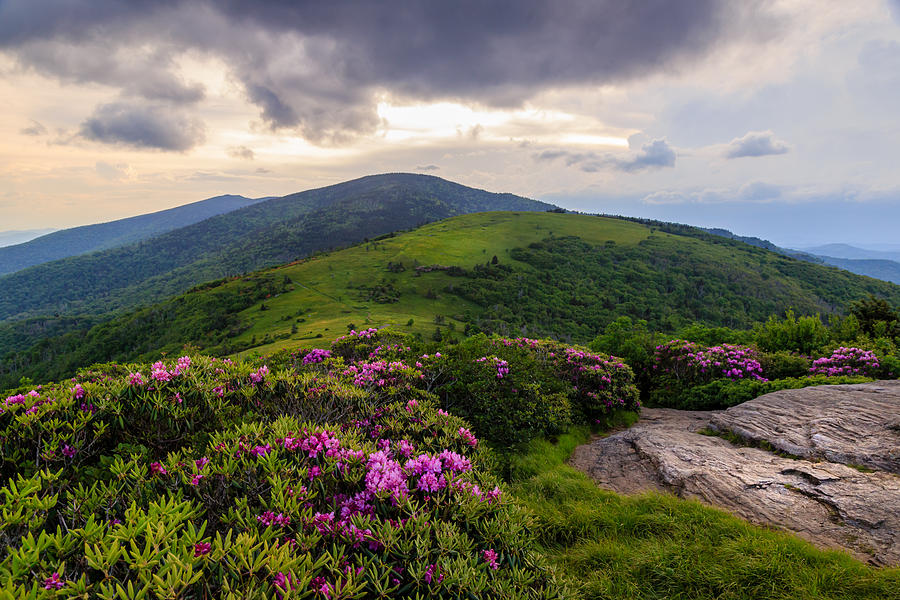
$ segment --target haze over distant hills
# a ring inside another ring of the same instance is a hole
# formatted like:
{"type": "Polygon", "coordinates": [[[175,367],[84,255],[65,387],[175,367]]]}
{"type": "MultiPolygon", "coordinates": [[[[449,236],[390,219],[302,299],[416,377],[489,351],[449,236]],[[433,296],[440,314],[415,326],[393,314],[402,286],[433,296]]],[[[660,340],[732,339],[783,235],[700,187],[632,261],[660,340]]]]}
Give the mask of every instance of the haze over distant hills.
{"type": "Polygon", "coordinates": [[[50,228],[45,229],[19,230],[0,231],[0,247],[4,247],[23,243],[57,230],[50,228]]]}
{"type": "Polygon", "coordinates": [[[256,203],[263,199],[252,199],[237,195],[223,195],[161,211],[108,222],[71,228],[36,237],[27,242],[0,248],[0,275],[12,273],[28,267],[63,258],[116,247],[144,240],[160,234],[256,203]]]}
{"type": "Polygon", "coordinates": [[[427,175],[409,174],[385,174],[370,176],[326,187],[263,201],[182,227],[135,243],[37,265],[0,278],[0,320],[46,314],[104,313],[159,300],[204,282],[294,260],[314,252],[351,245],[372,237],[460,214],[492,210],[544,211],[554,206],[510,194],[486,192],[427,175]]]}
{"type": "Polygon", "coordinates": [[[802,251],[818,255],[844,259],[865,260],[881,260],[900,261],[900,246],[896,249],[873,250],[847,244],[837,243],[812,247],[802,248],[802,251]]]}
{"type": "Polygon", "coordinates": [[[834,266],[858,274],[900,284],[900,250],[895,252],[886,250],[870,250],[846,244],[831,244],[801,249],[782,248],[769,241],[755,237],[738,236],[726,229],[704,229],[712,234],[744,242],[753,246],[764,248],[806,261],[834,266]]]}

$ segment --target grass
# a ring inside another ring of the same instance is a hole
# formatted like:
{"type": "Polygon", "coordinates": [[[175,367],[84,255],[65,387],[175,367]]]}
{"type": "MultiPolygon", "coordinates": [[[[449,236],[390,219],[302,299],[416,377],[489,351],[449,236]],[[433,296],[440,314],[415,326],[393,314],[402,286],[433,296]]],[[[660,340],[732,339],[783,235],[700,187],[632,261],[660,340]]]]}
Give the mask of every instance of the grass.
{"type": "Polygon", "coordinates": [[[816,458],[797,455],[780,450],[771,443],[766,440],[753,440],[742,437],[728,429],[714,429],[707,427],[696,432],[709,437],[717,437],[723,439],[736,446],[761,449],[783,458],[794,460],[806,460],[810,462],[820,462],[816,458]]]}
{"type": "Polygon", "coordinates": [[[288,347],[326,347],[329,340],[347,332],[349,323],[358,328],[391,326],[400,331],[430,337],[438,327],[445,333],[451,328],[461,331],[465,323],[454,317],[463,315],[466,310],[479,311],[479,307],[454,295],[443,293],[445,287],[459,283],[460,279],[441,272],[432,272],[417,278],[414,267],[434,264],[467,268],[490,261],[495,256],[502,262],[524,268],[531,268],[509,257],[509,251],[554,236],[577,236],[590,243],[599,244],[609,241],[625,245],[636,244],[649,235],[649,229],[643,225],[612,219],[584,215],[517,212],[496,212],[465,215],[429,224],[415,230],[277,268],[270,271],[279,280],[286,276],[293,282],[293,290],[264,301],[266,311],[258,304],[240,313],[253,325],[233,341],[239,344],[256,340],[252,348],[236,355],[266,354],[288,347]],[[399,293],[398,302],[382,303],[364,300],[359,287],[383,283],[392,285],[399,293]],[[407,270],[397,273],[387,271],[388,262],[403,264],[407,270]],[[267,334],[272,341],[264,342],[267,334]],[[296,323],[296,333],[290,333],[296,323]]]}
{"type": "Polygon", "coordinates": [[[576,446],[590,440],[590,432],[579,428],[553,442],[538,439],[511,465],[513,495],[533,514],[533,527],[545,552],[582,599],[695,599],[750,600],[849,599],[900,600],[900,568],[872,568],[841,552],[820,550],[792,535],[754,526],[726,513],[695,502],[655,493],[624,497],[598,488],[588,477],[564,463],[576,446]]]}

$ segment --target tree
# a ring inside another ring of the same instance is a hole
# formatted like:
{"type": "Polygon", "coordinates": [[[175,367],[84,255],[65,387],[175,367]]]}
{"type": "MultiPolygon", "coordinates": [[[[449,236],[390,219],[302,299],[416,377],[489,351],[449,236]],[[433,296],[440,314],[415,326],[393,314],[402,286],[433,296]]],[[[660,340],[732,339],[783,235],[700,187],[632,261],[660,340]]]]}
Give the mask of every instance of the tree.
{"type": "Polygon", "coordinates": [[[900,335],[900,313],[889,304],[885,299],[869,294],[868,297],[851,303],[849,309],[851,314],[857,318],[864,333],[888,335],[892,337],[900,335]]]}

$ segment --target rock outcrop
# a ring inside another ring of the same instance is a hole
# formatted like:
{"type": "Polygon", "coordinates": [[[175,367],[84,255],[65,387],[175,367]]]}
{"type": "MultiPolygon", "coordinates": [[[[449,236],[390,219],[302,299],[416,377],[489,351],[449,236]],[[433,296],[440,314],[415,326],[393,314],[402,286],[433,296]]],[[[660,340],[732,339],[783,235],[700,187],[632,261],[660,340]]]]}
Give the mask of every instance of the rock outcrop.
{"type": "Polygon", "coordinates": [[[900,471],[897,467],[900,432],[895,425],[900,412],[900,382],[880,382],[869,384],[812,388],[770,394],[725,411],[693,412],[648,408],[634,427],[578,448],[571,461],[603,487],[623,494],[655,489],[698,500],[729,511],[756,524],[785,528],[822,547],[847,549],[859,558],[880,565],[900,565],[900,471]],[[748,445],[736,444],[720,437],[696,432],[728,431],[744,439],[748,445]]]}
{"type": "Polygon", "coordinates": [[[713,429],[730,431],[752,443],[766,442],[781,452],[813,460],[821,460],[865,467],[900,474],[900,380],[854,385],[822,386],[775,392],[713,415],[709,424],[713,429]]]}

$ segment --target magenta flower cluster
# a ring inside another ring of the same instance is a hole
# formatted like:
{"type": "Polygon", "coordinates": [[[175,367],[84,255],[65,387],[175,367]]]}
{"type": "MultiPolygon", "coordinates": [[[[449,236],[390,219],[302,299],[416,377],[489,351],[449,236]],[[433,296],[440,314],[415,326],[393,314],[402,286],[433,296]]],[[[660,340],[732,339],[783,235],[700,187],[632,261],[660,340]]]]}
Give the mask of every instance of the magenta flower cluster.
{"type": "Polygon", "coordinates": [[[360,387],[374,387],[381,388],[396,383],[401,375],[410,368],[406,364],[401,361],[388,362],[383,360],[369,362],[358,362],[350,365],[342,374],[353,378],[353,385],[360,387]]]}
{"type": "Polygon", "coordinates": [[[343,341],[354,339],[373,339],[378,333],[378,328],[369,328],[361,331],[352,330],[346,335],[337,338],[334,343],[336,344],[343,341]]]}
{"type": "Polygon", "coordinates": [[[682,340],[672,340],[655,348],[653,369],[657,374],[668,375],[680,381],[691,384],[696,384],[718,379],[730,379],[735,381],[743,379],[753,379],[766,381],[762,373],[762,367],[753,348],[728,344],[724,344],[705,348],[695,343],[682,340]]]}
{"type": "Polygon", "coordinates": [[[489,364],[496,369],[496,375],[497,379],[502,379],[509,374],[509,365],[507,361],[495,356],[486,356],[474,360],[476,362],[489,364]]]}
{"type": "Polygon", "coordinates": [[[854,347],[841,347],[834,350],[830,356],[819,358],[813,361],[810,371],[810,375],[842,376],[855,375],[870,377],[877,377],[880,369],[880,362],[874,352],[854,347]]]}
{"type": "Polygon", "coordinates": [[[302,364],[305,365],[321,363],[332,356],[332,352],[330,350],[322,349],[313,349],[304,355],[302,360],[302,364]]]}

